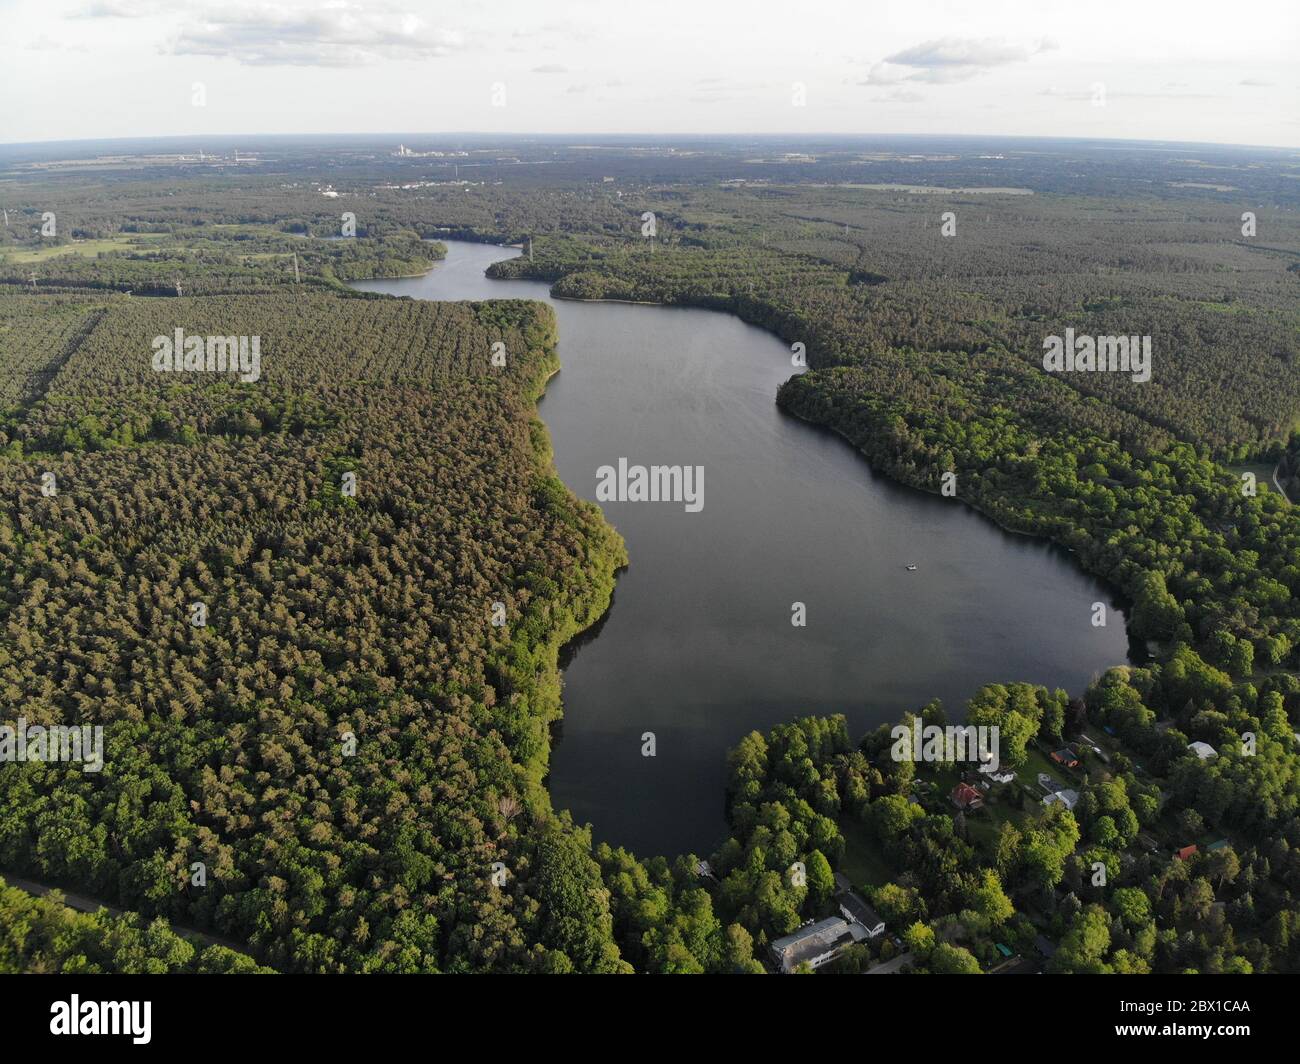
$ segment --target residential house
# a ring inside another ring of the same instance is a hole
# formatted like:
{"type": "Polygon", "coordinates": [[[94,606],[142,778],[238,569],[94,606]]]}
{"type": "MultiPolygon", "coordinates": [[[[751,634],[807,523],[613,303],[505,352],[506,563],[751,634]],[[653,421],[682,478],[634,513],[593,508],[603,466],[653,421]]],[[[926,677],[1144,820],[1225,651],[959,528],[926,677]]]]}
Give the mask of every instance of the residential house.
{"type": "Polygon", "coordinates": [[[1079,801],[1079,795],[1077,791],[1072,789],[1062,789],[1053,792],[1042,799],[1042,805],[1049,806],[1059,803],[1064,805],[1066,809],[1073,811],[1079,801]]]}
{"type": "Polygon", "coordinates": [[[982,774],[986,775],[991,781],[1003,784],[1013,782],[1016,778],[1014,770],[995,768],[991,763],[985,763],[980,766],[978,771],[982,774]]]}
{"type": "Polygon", "coordinates": [[[1209,760],[1217,757],[1218,753],[1216,749],[1209,744],[1202,741],[1194,741],[1188,744],[1187,749],[1195,752],[1199,759],[1203,760],[1209,760]]]}
{"type": "Polygon", "coordinates": [[[845,920],[838,917],[830,917],[804,926],[791,934],[776,940],[769,947],[772,958],[783,974],[789,974],[805,963],[815,969],[835,958],[845,947],[855,941],[850,926],[845,920]]]}
{"type": "Polygon", "coordinates": [[[983,803],[983,797],[977,789],[968,783],[963,782],[956,785],[953,789],[950,796],[954,805],[963,812],[970,811],[980,808],[983,803]]]}
{"type": "Polygon", "coordinates": [[[873,938],[885,933],[885,922],[873,908],[860,896],[852,890],[846,890],[836,895],[836,900],[844,919],[861,926],[865,931],[868,938],[873,938]]]}

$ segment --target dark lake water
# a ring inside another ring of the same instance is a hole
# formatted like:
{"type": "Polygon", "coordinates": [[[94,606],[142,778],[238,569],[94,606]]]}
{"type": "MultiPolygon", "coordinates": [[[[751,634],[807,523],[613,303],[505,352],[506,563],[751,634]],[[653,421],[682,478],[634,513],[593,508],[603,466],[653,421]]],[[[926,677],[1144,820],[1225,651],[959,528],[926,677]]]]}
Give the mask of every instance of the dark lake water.
{"type": "Polygon", "coordinates": [[[552,302],[558,317],[562,371],[552,379],[539,408],[552,436],[558,472],[574,493],[596,501],[598,467],[619,464],[704,466],[703,509],[693,514],[670,502],[604,502],[601,507],[626,540],[631,566],[619,578],[612,608],[602,623],[575,646],[564,672],[564,719],[554,748],[549,785],[555,805],[592,824],[595,837],[645,855],[710,851],[724,836],[725,753],[742,735],[808,714],[844,713],[855,736],[938,697],[957,721],[967,699],[984,682],[1031,681],[1080,693],[1094,675],[1129,658],[1124,622],[1107,589],[1072,566],[1068,552],[1004,531],[958,502],[907,489],[876,473],[840,438],[784,415],[775,407],[776,388],[793,373],[789,349],[774,337],[729,315],[693,309],[551,301],[542,283],[489,281],[482,271],[516,250],[452,241],[447,261],[420,278],[357,283],[356,288],[428,299],[532,298],[552,302]],[[1092,627],[1092,603],[1103,601],[1109,609],[1108,627],[1092,627]],[[793,602],[806,604],[807,627],[791,626],[793,602]],[[641,755],[645,732],[655,735],[656,757],[641,755]]]}

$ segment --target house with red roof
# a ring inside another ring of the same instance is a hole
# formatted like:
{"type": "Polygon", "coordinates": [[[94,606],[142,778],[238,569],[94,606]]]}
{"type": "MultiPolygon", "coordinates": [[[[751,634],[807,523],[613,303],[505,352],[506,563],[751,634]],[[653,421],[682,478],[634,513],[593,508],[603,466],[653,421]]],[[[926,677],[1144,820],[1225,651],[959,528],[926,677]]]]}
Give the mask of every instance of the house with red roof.
{"type": "Polygon", "coordinates": [[[980,808],[983,803],[983,797],[977,789],[968,783],[963,782],[956,785],[950,795],[953,804],[963,812],[980,808]]]}

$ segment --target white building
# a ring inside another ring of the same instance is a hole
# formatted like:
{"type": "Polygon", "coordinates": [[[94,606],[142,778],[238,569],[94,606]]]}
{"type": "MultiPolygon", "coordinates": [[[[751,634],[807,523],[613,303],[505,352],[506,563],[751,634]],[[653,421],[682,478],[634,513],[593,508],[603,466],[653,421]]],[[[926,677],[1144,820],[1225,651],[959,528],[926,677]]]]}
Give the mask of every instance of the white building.
{"type": "Polygon", "coordinates": [[[993,781],[999,783],[1010,783],[1016,778],[1014,770],[1006,769],[1000,769],[991,763],[985,763],[980,765],[978,771],[986,776],[993,781]]]}
{"type": "Polygon", "coordinates": [[[789,974],[806,962],[813,970],[835,958],[854,938],[848,923],[839,917],[829,917],[800,928],[793,933],[772,942],[769,948],[772,956],[783,974],[789,974]]]}
{"type": "Polygon", "coordinates": [[[1058,803],[1064,805],[1066,809],[1073,811],[1079,801],[1079,795],[1077,791],[1072,789],[1064,789],[1053,792],[1042,799],[1043,806],[1050,806],[1058,803]]]}
{"type": "Polygon", "coordinates": [[[857,925],[861,928],[867,938],[873,938],[885,933],[885,922],[879,915],[866,901],[853,891],[847,890],[837,894],[836,899],[839,909],[845,920],[857,925]]]}

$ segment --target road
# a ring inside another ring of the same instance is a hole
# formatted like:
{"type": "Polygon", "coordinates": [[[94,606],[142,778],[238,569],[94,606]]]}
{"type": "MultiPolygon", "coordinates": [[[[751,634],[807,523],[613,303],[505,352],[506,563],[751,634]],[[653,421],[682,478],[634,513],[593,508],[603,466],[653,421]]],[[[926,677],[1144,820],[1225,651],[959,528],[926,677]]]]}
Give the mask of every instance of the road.
{"type": "Polygon", "coordinates": [[[1272,476],[1273,485],[1282,496],[1288,503],[1293,502],[1282,487],[1278,477],[1278,470],[1281,466],[1275,466],[1272,476]]]}
{"type": "MultiPolygon", "coordinates": [[[[0,876],[6,884],[36,896],[44,896],[57,889],[62,893],[64,904],[77,911],[85,913],[94,913],[101,909],[105,909],[114,916],[124,915],[125,911],[83,894],[68,891],[63,888],[38,882],[0,870],[0,876]]],[[[193,928],[169,922],[169,926],[174,932],[203,946],[219,945],[241,953],[250,953],[247,945],[193,928]]]]}

